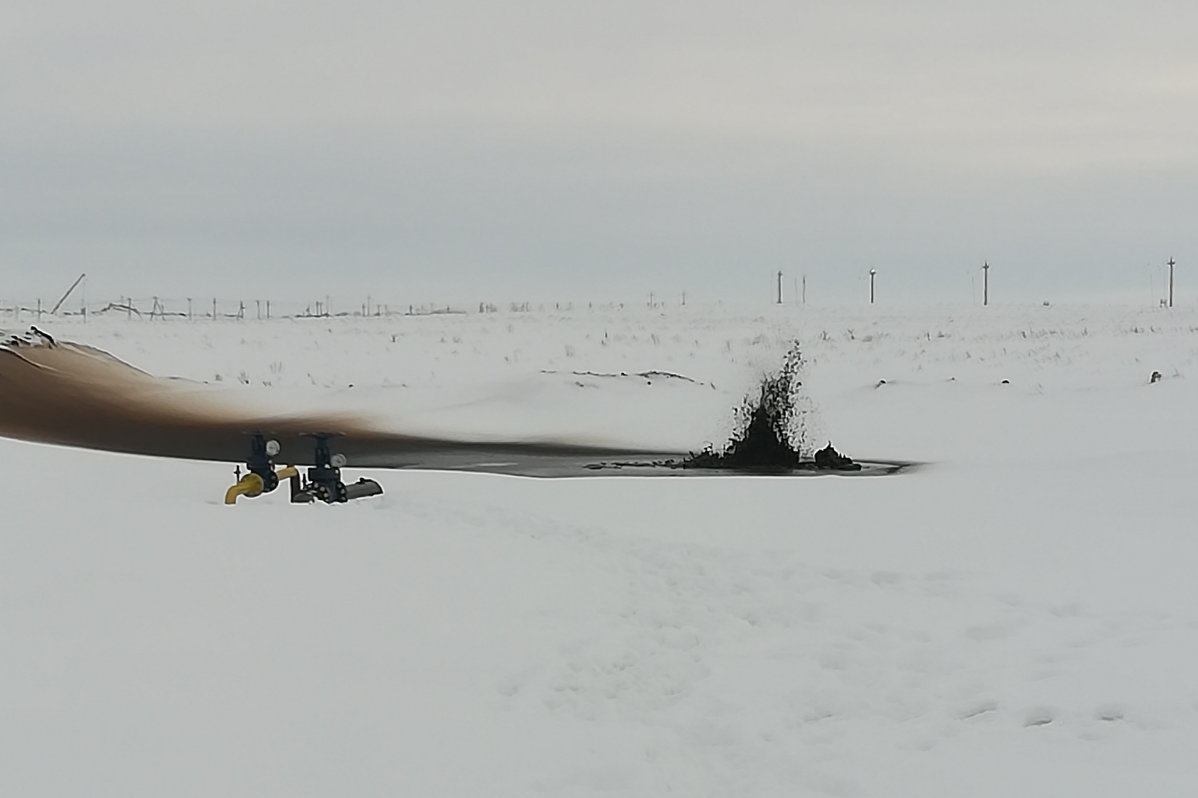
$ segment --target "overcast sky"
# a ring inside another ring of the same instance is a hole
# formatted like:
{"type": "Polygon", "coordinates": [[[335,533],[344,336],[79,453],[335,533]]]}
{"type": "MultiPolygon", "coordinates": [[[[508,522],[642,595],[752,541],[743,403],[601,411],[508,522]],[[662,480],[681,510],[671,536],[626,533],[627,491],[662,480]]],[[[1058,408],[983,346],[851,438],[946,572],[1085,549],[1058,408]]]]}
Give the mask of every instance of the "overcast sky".
{"type": "Polygon", "coordinates": [[[385,2],[81,2],[77,0],[2,0],[0,24],[0,296],[51,297],[86,270],[90,295],[381,296],[397,302],[667,297],[685,290],[696,299],[769,297],[772,273],[807,274],[813,301],[850,302],[867,293],[865,272],[875,265],[885,297],[969,300],[976,269],[988,258],[997,295],[1062,301],[1085,290],[1147,301],[1169,255],[1179,259],[1179,281],[1198,285],[1198,2],[1045,0],[860,2],[575,2],[556,0],[385,2]]]}

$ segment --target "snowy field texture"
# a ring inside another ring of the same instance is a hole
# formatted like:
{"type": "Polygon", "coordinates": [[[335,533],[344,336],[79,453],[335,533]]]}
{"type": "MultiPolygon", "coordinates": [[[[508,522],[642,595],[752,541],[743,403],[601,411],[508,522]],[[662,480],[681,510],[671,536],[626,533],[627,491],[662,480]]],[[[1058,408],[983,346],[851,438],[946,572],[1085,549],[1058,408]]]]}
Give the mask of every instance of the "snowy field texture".
{"type": "Polygon", "coordinates": [[[545,480],[438,473],[369,472],[388,493],[347,506],[290,506],[283,491],[229,508],[220,503],[233,465],[157,460],[0,440],[4,520],[0,521],[0,796],[1191,796],[1198,792],[1198,424],[1198,310],[1039,307],[888,311],[707,308],[254,322],[88,320],[42,324],[53,335],[99,346],[153,373],[191,378],[248,403],[363,410],[410,430],[571,435],[595,441],[687,448],[724,440],[735,404],[796,337],[806,351],[811,444],[833,443],[851,456],[926,461],[926,468],[895,477],[605,479],[545,480]]]}

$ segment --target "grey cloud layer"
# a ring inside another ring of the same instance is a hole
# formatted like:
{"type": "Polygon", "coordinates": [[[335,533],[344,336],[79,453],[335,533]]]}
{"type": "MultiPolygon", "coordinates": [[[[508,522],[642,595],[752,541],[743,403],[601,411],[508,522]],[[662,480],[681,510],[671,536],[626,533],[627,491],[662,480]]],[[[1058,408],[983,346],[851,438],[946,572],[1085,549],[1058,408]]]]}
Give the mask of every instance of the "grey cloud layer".
{"type": "Polygon", "coordinates": [[[687,287],[696,295],[729,296],[775,268],[806,269],[846,293],[869,263],[880,263],[915,295],[933,292],[984,256],[1011,265],[1008,280],[1028,293],[1068,285],[1084,270],[1107,275],[1112,286],[1137,285],[1146,258],[1198,251],[1187,223],[1195,211],[1198,63],[1189,52],[1198,9],[1184,3],[753,3],[511,3],[198,4],[180,9],[150,3],[82,4],[6,4],[0,24],[0,170],[0,266],[13,290],[38,293],[80,267],[119,287],[134,276],[168,291],[202,291],[215,279],[275,285],[279,268],[313,282],[332,263],[347,290],[368,286],[444,295],[461,286],[490,293],[627,294],[687,287]]]}

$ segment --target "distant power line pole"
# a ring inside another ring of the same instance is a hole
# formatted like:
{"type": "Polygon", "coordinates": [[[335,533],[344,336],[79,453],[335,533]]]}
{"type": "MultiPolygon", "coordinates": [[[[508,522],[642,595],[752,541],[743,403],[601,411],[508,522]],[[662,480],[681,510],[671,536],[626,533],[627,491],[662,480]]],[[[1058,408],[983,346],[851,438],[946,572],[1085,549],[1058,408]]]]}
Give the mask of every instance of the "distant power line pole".
{"type": "Polygon", "coordinates": [[[870,278],[870,305],[874,304],[875,300],[875,281],[877,270],[872,267],[869,272],[870,278]]]}
{"type": "Polygon", "coordinates": [[[984,279],[983,292],[983,305],[988,307],[988,274],[990,267],[987,260],[983,266],[984,279]]]}
{"type": "Polygon", "coordinates": [[[777,273],[777,297],[776,301],[778,305],[783,303],[783,273],[780,269],[777,273]]]}
{"type": "Polygon", "coordinates": [[[1175,261],[1171,256],[1167,263],[1169,270],[1168,303],[1168,307],[1172,308],[1174,304],[1174,271],[1175,261]]]}

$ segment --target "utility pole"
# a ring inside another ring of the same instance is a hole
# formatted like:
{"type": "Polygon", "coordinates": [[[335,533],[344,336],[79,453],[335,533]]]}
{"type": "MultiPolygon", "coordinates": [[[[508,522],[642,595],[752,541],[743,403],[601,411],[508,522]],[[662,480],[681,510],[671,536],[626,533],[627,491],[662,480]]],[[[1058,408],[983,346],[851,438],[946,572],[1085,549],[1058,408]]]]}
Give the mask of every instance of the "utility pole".
{"type": "Polygon", "coordinates": [[[777,274],[777,295],[776,304],[783,304],[783,273],[780,269],[777,274]]]}
{"type": "Polygon", "coordinates": [[[1169,267],[1169,278],[1168,301],[1168,307],[1172,308],[1174,304],[1174,271],[1175,261],[1171,256],[1167,263],[1169,267]]]}
{"type": "Polygon", "coordinates": [[[870,303],[872,306],[875,302],[875,289],[876,269],[871,268],[869,272],[870,278],[870,303]]]}
{"type": "Polygon", "coordinates": [[[987,260],[983,266],[984,279],[983,296],[983,305],[988,307],[988,272],[990,268],[987,260]]]}

